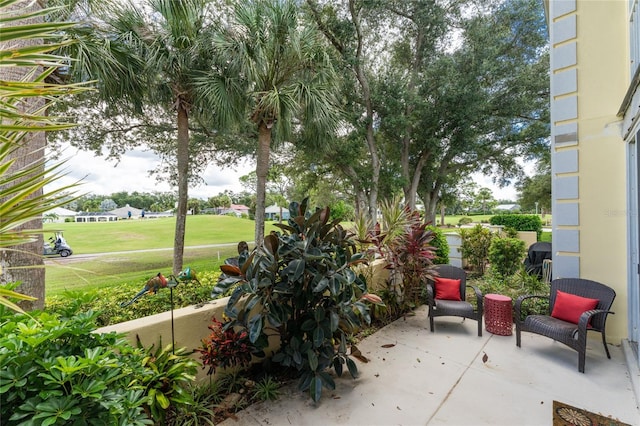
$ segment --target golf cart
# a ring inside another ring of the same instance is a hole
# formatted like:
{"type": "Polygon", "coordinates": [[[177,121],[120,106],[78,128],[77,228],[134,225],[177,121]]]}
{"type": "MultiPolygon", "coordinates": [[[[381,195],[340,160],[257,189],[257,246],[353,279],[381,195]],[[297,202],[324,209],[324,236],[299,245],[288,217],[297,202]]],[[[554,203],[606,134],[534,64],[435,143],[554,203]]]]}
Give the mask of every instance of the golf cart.
{"type": "Polygon", "coordinates": [[[71,248],[67,243],[62,234],[62,232],[56,232],[55,235],[49,238],[49,243],[45,242],[44,247],[44,256],[60,255],[62,257],[66,257],[70,256],[73,252],[71,248]]]}

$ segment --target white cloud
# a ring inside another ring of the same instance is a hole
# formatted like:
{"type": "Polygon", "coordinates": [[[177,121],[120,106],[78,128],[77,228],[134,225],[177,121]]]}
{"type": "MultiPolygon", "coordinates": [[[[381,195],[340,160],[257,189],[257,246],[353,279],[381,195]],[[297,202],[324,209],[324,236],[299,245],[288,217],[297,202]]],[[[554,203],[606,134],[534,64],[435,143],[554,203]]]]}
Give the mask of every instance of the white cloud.
{"type": "MultiPolygon", "coordinates": [[[[177,190],[165,182],[158,182],[155,177],[149,175],[148,171],[160,165],[160,158],[150,151],[136,150],[131,151],[122,156],[119,162],[108,160],[102,156],[97,156],[93,153],[72,148],[67,148],[62,155],[62,159],[66,161],[64,168],[65,176],[55,182],[50,188],[65,186],[81,180],[81,184],[77,191],[81,193],[88,193],[100,195],[108,195],[120,191],[135,192],[165,192],[177,190]]],[[[223,168],[215,166],[208,166],[203,175],[204,184],[188,188],[190,197],[206,199],[227,190],[238,192],[243,190],[238,178],[254,170],[255,166],[249,162],[241,162],[236,168],[223,168]]]]}
{"type": "MultiPolygon", "coordinates": [[[[155,177],[149,176],[148,171],[160,165],[160,159],[152,151],[132,150],[122,156],[119,163],[93,153],[72,148],[68,148],[63,151],[62,158],[67,160],[65,166],[66,176],[58,180],[52,187],[60,187],[82,180],[82,184],[79,188],[79,192],[106,195],[121,191],[134,192],[166,192],[176,190],[167,183],[156,181],[155,177]]],[[[227,190],[240,193],[243,189],[238,178],[255,170],[255,163],[246,160],[234,168],[223,168],[212,165],[206,168],[202,176],[205,184],[189,188],[189,197],[207,199],[227,190]]],[[[477,173],[471,177],[479,186],[491,188],[495,199],[517,200],[517,192],[514,184],[500,189],[490,178],[477,173]]],[[[532,174],[532,168],[525,164],[525,173],[532,174]]]]}

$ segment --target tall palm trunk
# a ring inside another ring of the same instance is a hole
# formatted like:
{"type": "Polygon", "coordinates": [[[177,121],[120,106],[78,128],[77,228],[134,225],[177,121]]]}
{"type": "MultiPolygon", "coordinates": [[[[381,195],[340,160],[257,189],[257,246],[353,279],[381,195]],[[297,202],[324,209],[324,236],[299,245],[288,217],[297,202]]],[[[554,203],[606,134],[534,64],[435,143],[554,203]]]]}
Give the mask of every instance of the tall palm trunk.
{"type": "Polygon", "coordinates": [[[262,121],[259,126],[256,172],[257,180],[255,222],[255,241],[256,245],[261,245],[264,237],[265,212],[266,196],[266,182],[269,165],[271,134],[271,129],[262,121]]]}
{"type": "MultiPolygon", "coordinates": [[[[42,235],[39,235],[35,242],[20,245],[0,250],[0,283],[22,282],[17,290],[21,293],[38,298],[34,301],[23,301],[19,304],[24,310],[40,309],[44,308],[45,286],[45,276],[44,263],[42,255],[43,243],[42,235]]],[[[39,172],[44,171],[44,150],[46,142],[45,132],[30,132],[21,140],[21,146],[10,157],[16,161],[8,173],[14,173],[28,166],[40,163],[39,172]]],[[[9,81],[21,81],[30,69],[22,67],[0,67],[0,80],[9,81]]],[[[18,107],[22,111],[31,111],[44,105],[44,99],[32,97],[24,99],[18,107]]],[[[15,230],[42,230],[42,219],[38,216],[15,230]]],[[[24,0],[9,7],[13,9],[23,8],[30,3],[30,10],[41,9],[40,3],[24,0]]],[[[34,39],[30,40],[22,40],[9,42],[14,47],[23,47],[29,45],[41,44],[41,40],[34,39]]],[[[42,17],[17,22],[18,25],[42,23],[42,17]]],[[[0,41],[1,49],[8,47],[8,43],[0,41]]],[[[36,197],[42,195],[42,189],[32,195],[36,197]]],[[[0,192],[4,188],[0,185],[0,192]]]]}
{"type": "Polygon", "coordinates": [[[178,101],[177,114],[177,125],[178,129],[177,142],[177,160],[178,182],[178,202],[175,233],[174,240],[173,267],[173,272],[175,276],[182,270],[183,264],[184,242],[186,231],[186,219],[188,203],[189,136],[189,130],[188,126],[189,122],[188,112],[184,107],[182,103],[178,101]]]}

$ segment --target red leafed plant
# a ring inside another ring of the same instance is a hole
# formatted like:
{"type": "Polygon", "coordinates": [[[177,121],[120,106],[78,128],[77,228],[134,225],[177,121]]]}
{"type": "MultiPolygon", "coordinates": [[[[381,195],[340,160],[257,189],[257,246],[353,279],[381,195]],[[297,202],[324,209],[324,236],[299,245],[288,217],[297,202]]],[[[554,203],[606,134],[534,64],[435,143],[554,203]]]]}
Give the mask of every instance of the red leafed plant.
{"type": "Polygon", "coordinates": [[[202,340],[202,348],[195,350],[199,353],[204,366],[209,366],[208,374],[214,373],[217,368],[224,368],[236,366],[247,366],[251,361],[254,348],[250,342],[248,333],[244,330],[240,331],[236,331],[232,328],[228,328],[214,317],[211,325],[207,326],[212,332],[208,337],[202,340]]]}

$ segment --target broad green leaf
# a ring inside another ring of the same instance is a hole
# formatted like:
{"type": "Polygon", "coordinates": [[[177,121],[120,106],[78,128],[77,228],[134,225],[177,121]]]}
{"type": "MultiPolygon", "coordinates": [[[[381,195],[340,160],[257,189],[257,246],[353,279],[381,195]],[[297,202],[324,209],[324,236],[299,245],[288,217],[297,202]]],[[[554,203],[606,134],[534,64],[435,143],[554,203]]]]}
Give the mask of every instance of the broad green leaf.
{"type": "Polygon", "coordinates": [[[167,398],[165,394],[161,392],[157,392],[155,396],[156,401],[158,402],[163,409],[167,409],[170,405],[170,401],[169,398],[167,398]]]}
{"type": "Polygon", "coordinates": [[[314,402],[318,402],[320,400],[322,393],[322,385],[323,387],[322,379],[317,375],[312,378],[310,385],[310,395],[311,397],[314,402]]]}
{"type": "Polygon", "coordinates": [[[312,350],[310,348],[307,352],[307,356],[310,370],[315,372],[317,370],[318,366],[318,359],[317,354],[312,350]]]}
{"type": "Polygon", "coordinates": [[[263,317],[261,314],[256,314],[250,319],[248,324],[249,334],[249,338],[251,343],[255,343],[258,339],[261,333],[262,333],[263,317]]]}
{"type": "Polygon", "coordinates": [[[317,349],[323,345],[325,336],[324,331],[322,327],[318,327],[314,330],[313,335],[313,339],[314,345],[317,349]]]}

